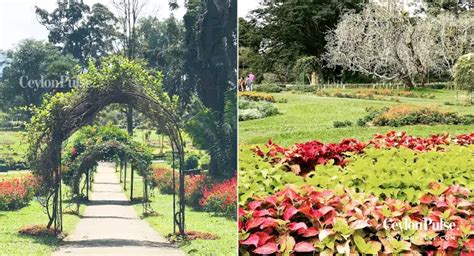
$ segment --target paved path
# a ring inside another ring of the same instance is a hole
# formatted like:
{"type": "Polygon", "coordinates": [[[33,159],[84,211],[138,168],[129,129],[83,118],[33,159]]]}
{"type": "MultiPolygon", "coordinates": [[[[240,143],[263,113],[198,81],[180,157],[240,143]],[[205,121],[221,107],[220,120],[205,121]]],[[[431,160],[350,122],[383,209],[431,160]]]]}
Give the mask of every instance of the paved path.
{"type": "Polygon", "coordinates": [[[90,202],[85,211],[84,215],[76,227],[73,233],[67,237],[59,249],[52,256],[79,255],[101,255],[99,256],[112,255],[116,256],[123,255],[131,255],[135,256],[142,255],[185,256],[184,252],[173,246],[169,242],[154,231],[144,220],[140,220],[124,194],[112,164],[108,163],[101,163],[95,175],[94,190],[90,197],[90,202]]]}

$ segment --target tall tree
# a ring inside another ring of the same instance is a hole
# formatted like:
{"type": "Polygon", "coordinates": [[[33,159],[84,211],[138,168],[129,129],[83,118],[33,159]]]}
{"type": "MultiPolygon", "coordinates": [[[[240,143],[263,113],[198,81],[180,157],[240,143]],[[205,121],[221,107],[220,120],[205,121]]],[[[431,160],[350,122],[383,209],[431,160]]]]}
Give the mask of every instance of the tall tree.
{"type": "Polygon", "coordinates": [[[61,46],[63,53],[70,54],[81,62],[82,66],[86,64],[89,58],[97,59],[108,54],[112,49],[114,39],[116,35],[116,24],[117,20],[113,14],[107,7],[99,3],[94,4],[91,8],[81,0],[60,0],[56,9],[51,12],[36,6],[36,13],[39,19],[39,22],[49,30],[48,40],[52,43],[61,46]]]}
{"type": "Polygon", "coordinates": [[[184,62],[184,66],[186,78],[185,83],[188,94],[183,97],[191,99],[194,91],[198,97],[198,103],[194,104],[195,118],[190,120],[188,130],[195,141],[208,151],[211,157],[210,168],[211,175],[228,177],[234,174],[237,162],[236,113],[236,104],[231,104],[236,93],[237,45],[237,0],[188,0],[186,4],[187,12],[184,18],[186,52],[184,62]]]}
{"type": "MultiPolygon", "coordinates": [[[[363,3],[359,0],[300,0],[295,5],[295,1],[275,0],[273,1],[265,1],[261,7],[253,11],[249,17],[249,26],[245,26],[244,29],[248,27],[259,30],[255,32],[260,34],[261,40],[257,54],[261,54],[265,56],[264,60],[266,69],[260,72],[273,72],[279,75],[281,80],[293,80],[293,67],[297,59],[303,56],[314,56],[319,58],[324,52],[326,41],[325,37],[326,33],[335,27],[342,14],[350,10],[360,11],[363,3]]],[[[331,73],[330,69],[325,73],[331,73]]],[[[247,32],[245,38],[249,37],[247,32]]]]}
{"type": "Polygon", "coordinates": [[[158,69],[165,75],[163,83],[165,90],[172,95],[177,94],[183,94],[182,81],[183,83],[183,72],[184,44],[184,27],[182,23],[172,16],[162,22],[157,17],[147,17],[140,20],[138,27],[138,54],[145,59],[150,67],[158,69]]]}
{"type": "Polygon", "coordinates": [[[70,90],[74,84],[70,79],[74,79],[72,75],[74,68],[79,62],[70,55],[63,55],[58,48],[51,44],[40,41],[32,40],[23,40],[14,50],[7,52],[9,61],[5,65],[1,79],[0,93],[2,104],[1,106],[3,111],[7,111],[9,108],[30,105],[39,105],[42,101],[43,94],[70,90]]]}
{"type": "Polygon", "coordinates": [[[431,17],[412,17],[398,10],[392,10],[376,5],[368,5],[361,13],[345,15],[334,31],[328,37],[329,42],[327,46],[328,53],[326,58],[332,66],[341,66],[349,70],[361,72],[382,79],[403,81],[407,86],[412,87],[418,82],[424,83],[431,72],[438,72],[451,71],[455,61],[463,54],[472,51],[472,46],[474,23],[470,16],[457,18],[452,15],[441,15],[435,18],[431,17]]]}

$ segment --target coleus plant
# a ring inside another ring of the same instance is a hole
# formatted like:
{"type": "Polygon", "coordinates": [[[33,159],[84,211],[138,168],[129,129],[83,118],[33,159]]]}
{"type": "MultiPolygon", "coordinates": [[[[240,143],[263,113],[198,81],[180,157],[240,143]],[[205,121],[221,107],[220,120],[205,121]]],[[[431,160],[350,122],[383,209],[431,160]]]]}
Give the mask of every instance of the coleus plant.
{"type": "Polygon", "coordinates": [[[382,201],[373,195],[358,193],[340,188],[333,190],[319,190],[311,186],[305,186],[300,188],[288,187],[270,196],[252,201],[239,210],[239,225],[240,255],[374,255],[474,255],[474,227],[473,204],[467,199],[471,191],[458,186],[445,187],[434,182],[430,187],[427,194],[421,197],[419,204],[413,206],[400,200],[388,199],[382,201]],[[427,216],[435,221],[442,220],[454,223],[456,228],[451,230],[437,229],[387,229],[384,224],[389,220],[393,222],[410,221],[420,221],[427,216]]]}
{"type": "Polygon", "coordinates": [[[373,139],[366,143],[360,141],[355,139],[345,139],[338,143],[333,143],[325,144],[316,140],[297,144],[291,147],[285,148],[275,143],[271,140],[265,145],[266,151],[258,146],[253,149],[254,153],[274,165],[280,164],[299,175],[304,176],[315,169],[316,165],[323,165],[331,161],[334,165],[345,166],[351,154],[358,154],[363,153],[366,147],[385,148],[407,148],[418,151],[443,150],[443,146],[454,144],[465,146],[474,144],[474,133],[455,136],[451,136],[447,134],[441,135],[433,135],[427,138],[422,138],[408,135],[404,132],[398,132],[392,131],[384,135],[376,134],[373,139]]]}
{"type": "Polygon", "coordinates": [[[311,141],[304,143],[297,144],[293,147],[289,148],[284,148],[279,145],[274,143],[270,139],[266,146],[268,150],[265,152],[259,147],[254,148],[254,152],[259,156],[265,158],[273,164],[282,164],[289,167],[294,172],[299,175],[305,176],[309,172],[314,170],[317,165],[325,164],[332,160],[333,164],[344,166],[347,162],[348,153],[361,153],[366,146],[366,144],[355,139],[345,139],[338,143],[331,143],[327,144],[317,141],[311,141]]]}

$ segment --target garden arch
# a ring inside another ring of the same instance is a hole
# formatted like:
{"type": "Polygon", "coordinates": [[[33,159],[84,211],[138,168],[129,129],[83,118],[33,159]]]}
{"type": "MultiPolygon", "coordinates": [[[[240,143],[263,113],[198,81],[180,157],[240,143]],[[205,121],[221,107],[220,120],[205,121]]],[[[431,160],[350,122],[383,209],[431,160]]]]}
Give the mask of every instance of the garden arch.
{"type": "Polygon", "coordinates": [[[49,218],[48,227],[54,226],[54,230],[62,230],[61,156],[64,142],[75,132],[82,127],[91,124],[99,112],[109,105],[114,103],[129,105],[149,118],[154,126],[165,132],[171,141],[174,169],[177,165],[179,186],[178,201],[176,201],[176,189],[173,196],[174,208],[174,231],[178,227],[180,234],[185,236],[184,172],[183,168],[184,156],[184,144],[181,121],[176,111],[176,100],[171,98],[161,90],[161,74],[151,75],[141,63],[118,56],[103,59],[100,67],[96,67],[91,62],[87,72],[79,76],[80,86],[67,93],[58,93],[46,100],[41,107],[35,109],[35,113],[28,127],[28,135],[29,143],[28,158],[31,168],[42,180],[42,185],[39,192],[43,197],[49,218]]]}

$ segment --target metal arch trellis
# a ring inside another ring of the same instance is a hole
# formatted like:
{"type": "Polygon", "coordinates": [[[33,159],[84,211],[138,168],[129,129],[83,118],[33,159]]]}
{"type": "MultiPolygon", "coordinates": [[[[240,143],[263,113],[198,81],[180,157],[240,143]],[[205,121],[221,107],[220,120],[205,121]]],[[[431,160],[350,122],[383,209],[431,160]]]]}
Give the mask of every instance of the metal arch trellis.
{"type": "MultiPolygon", "coordinates": [[[[121,94],[128,95],[136,99],[142,98],[160,109],[160,113],[164,114],[167,134],[172,144],[173,163],[173,171],[176,167],[176,159],[178,163],[179,182],[178,201],[176,199],[176,189],[174,190],[173,199],[173,214],[174,218],[173,225],[174,232],[178,226],[180,236],[185,236],[185,217],[184,174],[183,166],[184,158],[184,141],[181,132],[180,122],[176,116],[159,102],[147,95],[132,92],[120,91],[121,94]]],[[[55,166],[52,177],[53,185],[53,191],[51,195],[53,199],[51,220],[53,221],[55,231],[63,230],[62,199],[61,155],[63,138],[66,134],[61,134],[62,137],[53,139],[52,143],[60,141],[59,147],[52,146],[49,151],[56,151],[58,155],[57,161],[52,160],[55,166]]],[[[145,208],[149,206],[148,197],[148,187],[144,186],[144,192],[143,203],[145,208]]],[[[80,103],[74,106],[71,110],[77,110],[91,95],[86,95],[80,103]]],[[[121,100],[112,98],[111,102],[99,108],[97,112],[103,109],[104,107],[113,103],[122,103],[121,100]]],[[[139,108],[143,114],[148,115],[147,111],[139,108]]],[[[173,172],[173,184],[176,184],[176,178],[173,172]]],[[[46,207],[48,208],[50,197],[48,196],[46,207]]],[[[79,127],[86,125],[85,122],[79,124],[79,127]]],[[[91,109],[87,109],[77,114],[86,112],[91,109]]],[[[72,119],[78,118],[75,115],[72,119]]],[[[74,131],[71,128],[69,132],[74,131]]],[[[60,125],[64,125],[63,121],[60,125]]]]}

